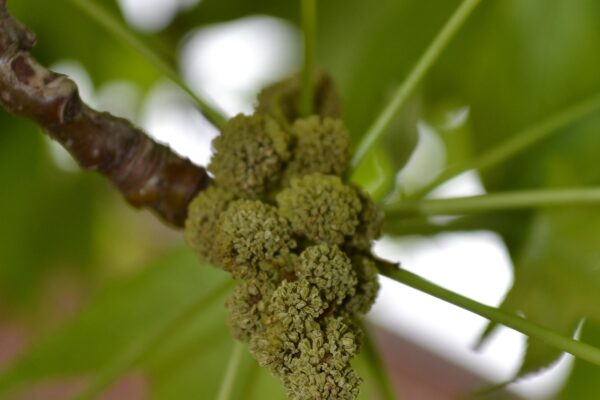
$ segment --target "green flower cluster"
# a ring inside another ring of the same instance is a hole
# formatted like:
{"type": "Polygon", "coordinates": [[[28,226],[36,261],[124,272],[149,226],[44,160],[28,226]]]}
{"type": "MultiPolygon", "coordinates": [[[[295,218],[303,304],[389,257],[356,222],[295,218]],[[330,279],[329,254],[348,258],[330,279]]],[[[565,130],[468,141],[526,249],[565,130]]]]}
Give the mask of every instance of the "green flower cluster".
{"type": "Polygon", "coordinates": [[[341,176],[349,161],[348,135],[340,120],[315,116],[283,125],[268,114],[257,114],[250,116],[238,116],[232,119],[214,142],[215,153],[209,167],[214,176],[214,185],[202,193],[191,203],[186,228],[187,240],[201,258],[220,266],[240,281],[227,303],[232,334],[245,343],[258,362],[280,378],[290,398],[300,400],[353,399],[357,397],[361,380],[349,363],[361,348],[361,333],[356,324],[357,317],[369,311],[379,289],[376,264],[369,251],[371,244],[381,233],[382,213],[369,197],[354,186],[344,183],[341,176]]]}
{"type": "MultiPolygon", "coordinates": [[[[272,115],[281,124],[287,128],[289,128],[293,122],[300,118],[300,94],[302,79],[301,74],[296,74],[285,80],[276,83],[263,89],[258,95],[258,102],[256,111],[260,113],[272,115]]],[[[341,118],[341,103],[339,96],[332,79],[324,70],[317,70],[314,77],[314,93],[313,104],[316,114],[323,117],[336,118],[341,118]]]]}

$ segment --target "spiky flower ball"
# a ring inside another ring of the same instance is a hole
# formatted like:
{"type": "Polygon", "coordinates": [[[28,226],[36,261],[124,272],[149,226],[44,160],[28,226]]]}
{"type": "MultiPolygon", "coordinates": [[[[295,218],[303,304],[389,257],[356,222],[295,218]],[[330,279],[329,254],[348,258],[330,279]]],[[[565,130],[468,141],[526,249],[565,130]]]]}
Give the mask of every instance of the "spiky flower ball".
{"type": "Polygon", "coordinates": [[[235,196],[226,190],[218,186],[213,185],[198,195],[190,204],[188,211],[185,234],[187,243],[195,250],[200,259],[205,261],[214,262],[213,253],[213,248],[215,232],[218,230],[218,223],[220,215],[225,211],[230,203],[235,200],[235,196]]]}
{"type": "Polygon", "coordinates": [[[357,315],[366,314],[371,308],[374,303],[380,288],[379,282],[377,278],[378,274],[376,263],[370,256],[363,254],[354,254],[352,257],[352,264],[354,272],[357,278],[357,284],[355,288],[355,294],[346,299],[344,306],[349,313],[353,315],[357,315]]]}
{"type": "Polygon", "coordinates": [[[336,175],[341,176],[348,166],[350,159],[350,143],[348,133],[342,121],[338,119],[326,118],[311,116],[312,117],[296,120],[291,130],[294,141],[293,156],[287,167],[285,174],[286,179],[293,177],[316,173],[336,175]]]}
{"type": "Polygon", "coordinates": [[[257,278],[253,278],[243,281],[235,287],[233,293],[227,301],[226,306],[230,312],[229,323],[233,336],[237,339],[243,341],[248,341],[254,334],[262,329],[261,322],[261,316],[265,313],[270,300],[276,287],[268,280],[257,278]]]}
{"type": "Polygon", "coordinates": [[[214,154],[208,168],[210,172],[214,174],[215,181],[241,198],[256,198],[263,194],[280,179],[284,164],[288,159],[290,155],[288,150],[290,138],[289,134],[281,128],[277,121],[268,115],[258,114],[247,116],[239,114],[228,122],[219,136],[213,140],[214,154]]]}
{"type": "MultiPolygon", "coordinates": [[[[263,89],[258,95],[257,112],[268,114],[274,117],[282,126],[287,127],[291,126],[295,120],[301,117],[300,108],[300,95],[302,80],[301,75],[295,75],[287,79],[276,83],[263,89]]],[[[314,105],[315,114],[322,117],[341,118],[341,102],[336,89],[330,76],[323,71],[316,71],[314,79],[314,105]]]]}
{"type": "Polygon", "coordinates": [[[360,200],[361,204],[361,210],[359,214],[359,223],[354,235],[350,236],[347,242],[353,248],[365,251],[369,251],[372,247],[373,241],[380,237],[383,232],[383,227],[384,217],[383,210],[377,205],[373,201],[365,192],[355,185],[352,185],[360,200]]]}
{"type": "Polygon", "coordinates": [[[316,93],[318,115],[298,120],[298,82],[290,81],[266,90],[260,97],[261,114],[234,117],[214,142],[215,154],[209,167],[217,184],[202,193],[191,203],[185,236],[199,256],[216,264],[241,281],[225,304],[230,312],[229,324],[234,337],[246,343],[254,358],[281,380],[289,397],[294,400],[353,400],[357,397],[361,380],[351,366],[351,360],[360,351],[362,332],[354,322],[371,308],[378,291],[376,260],[369,253],[371,244],[381,233],[382,215],[380,209],[358,188],[343,181],[341,177],[350,157],[347,133],[341,121],[330,118],[331,94],[326,83],[316,93]]]}
{"type": "Polygon", "coordinates": [[[293,372],[287,375],[284,380],[288,395],[294,399],[338,399],[343,400],[356,398],[361,380],[351,367],[350,362],[358,352],[359,346],[358,330],[344,318],[332,317],[323,322],[320,330],[313,330],[313,334],[301,341],[298,346],[301,356],[293,360],[293,372]]]}
{"type": "Polygon", "coordinates": [[[291,187],[280,192],[277,197],[280,213],[291,221],[292,226],[296,234],[302,235],[312,241],[317,243],[342,244],[346,238],[354,234],[359,223],[359,215],[362,206],[359,197],[353,188],[343,183],[339,177],[335,176],[319,174],[311,174],[300,178],[292,179],[291,187]]]}
{"type": "Polygon", "coordinates": [[[320,290],[324,299],[328,302],[330,307],[341,304],[346,297],[354,296],[357,280],[350,258],[336,246],[324,245],[310,246],[300,254],[297,275],[300,279],[305,279],[320,290]]]}
{"type": "Polygon", "coordinates": [[[296,245],[289,222],[279,215],[275,207],[259,201],[249,200],[238,200],[230,204],[219,220],[219,226],[214,241],[214,257],[223,268],[231,273],[235,277],[244,279],[257,276],[261,272],[274,272],[280,267],[284,267],[290,260],[289,256],[290,252],[296,245]]]}

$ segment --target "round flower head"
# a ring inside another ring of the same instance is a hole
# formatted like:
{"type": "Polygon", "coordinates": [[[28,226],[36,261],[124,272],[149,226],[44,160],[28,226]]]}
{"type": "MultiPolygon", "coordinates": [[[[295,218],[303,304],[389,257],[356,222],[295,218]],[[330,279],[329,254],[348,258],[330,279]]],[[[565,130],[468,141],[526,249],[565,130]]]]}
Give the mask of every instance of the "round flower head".
{"type": "Polygon", "coordinates": [[[354,294],[357,283],[357,278],[350,260],[336,245],[317,245],[309,247],[302,252],[299,258],[298,264],[297,274],[300,279],[306,280],[317,287],[323,296],[328,302],[339,305],[346,297],[354,294]]]}
{"type": "Polygon", "coordinates": [[[332,317],[322,320],[320,329],[316,329],[307,333],[298,345],[299,355],[293,362],[296,369],[301,369],[309,365],[316,368],[321,371],[332,369],[343,369],[349,366],[350,362],[357,354],[362,337],[359,328],[346,317],[332,317]]]}
{"type": "Polygon", "coordinates": [[[375,261],[370,257],[359,254],[352,256],[352,263],[357,279],[356,294],[347,298],[344,307],[347,311],[354,315],[366,314],[370,309],[374,303],[380,287],[378,279],[378,270],[375,261]]]}
{"type": "Polygon", "coordinates": [[[277,197],[280,213],[289,219],[295,232],[316,243],[342,244],[346,237],[354,234],[359,223],[358,215],[361,210],[361,202],[354,189],[342,183],[340,177],[320,174],[312,174],[292,180],[291,187],[280,192],[277,197]]]}
{"type": "Polygon", "coordinates": [[[260,365],[268,367],[274,374],[281,377],[292,372],[294,368],[295,359],[299,357],[300,352],[299,347],[301,341],[313,332],[320,331],[321,327],[315,318],[323,313],[325,307],[319,296],[318,290],[305,282],[290,282],[284,281],[276,290],[272,296],[268,311],[264,318],[264,330],[251,337],[249,344],[249,350],[260,365]]]}
{"type": "Polygon", "coordinates": [[[192,247],[200,258],[205,261],[214,262],[213,251],[213,246],[215,233],[218,227],[218,220],[220,216],[226,209],[231,202],[235,200],[234,195],[220,187],[213,185],[207,189],[200,193],[190,204],[188,210],[188,215],[185,226],[185,235],[187,243],[192,247]]]}
{"type": "Polygon", "coordinates": [[[382,235],[384,218],[383,210],[376,204],[372,200],[368,195],[358,187],[353,185],[353,186],[361,201],[361,211],[359,215],[359,224],[354,235],[351,236],[348,241],[348,245],[362,251],[367,251],[371,248],[373,241],[377,239],[382,235]]]}
{"type": "Polygon", "coordinates": [[[362,380],[349,365],[341,369],[333,369],[320,371],[315,367],[311,366],[307,366],[303,369],[296,370],[285,377],[284,384],[288,397],[293,400],[319,400],[323,399],[332,400],[353,400],[357,398],[362,380]]]}
{"type": "Polygon", "coordinates": [[[261,332],[263,328],[262,323],[262,315],[266,312],[268,303],[275,289],[275,285],[268,280],[251,278],[242,282],[236,286],[232,294],[226,302],[226,306],[230,313],[229,319],[229,323],[234,337],[239,340],[248,341],[252,336],[261,332]]]}
{"type": "Polygon", "coordinates": [[[217,232],[214,241],[214,252],[216,260],[226,270],[231,272],[234,277],[241,278],[255,277],[263,271],[276,271],[289,261],[290,250],[296,247],[296,243],[292,236],[291,228],[287,220],[279,215],[274,207],[259,201],[245,200],[237,200],[231,204],[221,216],[217,232]]]}
{"type": "Polygon", "coordinates": [[[327,305],[322,301],[319,288],[307,280],[301,279],[293,282],[283,281],[273,293],[269,307],[269,310],[274,319],[280,322],[287,327],[294,324],[298,325],[302,325],[306,319],[310,318],[315,319],[322,315],[327,305]]]}
{"type": "MultiPolygon", "coordinates": [[[[300,109],[300,89],[302,80],[301,76],[297,74],[285,80],[276,83],[262,90],[258,96],[258,100],[257,111],[273,116],[282,126],[289,127],[295,120],[301,116],[300,109]]],[[[316,115],[324,117],[341,118],[341,103],[333,81],[330,76],[323,71],[320,70],[315,73],[313,107],[316,115]]]]}
{"type": "Polygon", "coordinates": [[[263,194],[280,179],[284,163],[289,157],[288,147],[289,143],[289,136],[272,117],[260,114],[245,116],[241,114],[229,120],[219,136],[213,140],[214,154],[208,168],[214,175],[216,182],[240,197],[247,198],[256,198],[263,194]]]}
{"type": "Polygon", "coordinates": [[[331,174],[340,176],[347,168],[350,158],[350,143],[348,133],[342,121],[338,119],[325,118],[323,119],[317,116],[312,116],[307,118],[296,120],[292,128],[292,133],[295,144],[293,151],[293,156],[285,172],[286,179],[296,176],[301,176],[313,173],[331,174]]]}

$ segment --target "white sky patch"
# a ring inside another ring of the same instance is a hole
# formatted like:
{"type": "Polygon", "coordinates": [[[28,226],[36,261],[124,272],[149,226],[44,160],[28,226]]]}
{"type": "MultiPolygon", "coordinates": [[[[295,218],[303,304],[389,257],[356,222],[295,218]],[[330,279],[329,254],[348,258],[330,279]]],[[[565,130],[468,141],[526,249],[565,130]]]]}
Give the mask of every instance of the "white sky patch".
{"type": "Polygon", "coordinates": [[[461,174],[444,183],[431,192],[427,197],[430,198],[446,198],[481,195],[486,193],[479,176],[475,171],[471,170],[461,174]]]}
{"type": "Polygon", "coordinates": [[[88,72],[82,64],[76,61],[70,60],[62,60],[50,66],[50,70],[66,75],[77,84],[79,90],[79,94],[82,100],[89,105],[94,108],[97,106],[96,99],[94,92],[94,85],[88,72]]]}
{"type": "Polygon", "coordinates": [[[447,158],[445,145],[443,141],[430,125],[423,122],[418,122],[418,143],[408,162],[398,174],[396,179],[397,185],[396,191],[408,195],[425,186],[437,177],[444,168],[447,158]]]}
{"type": "Polygon", "coordinates": [[[119,5],[126,20],[129,24],[142,31],[158,31],[168,26],[176,15],[178,11],[188,9],[198,4],[201,0],[118,0],[119,5]]]}
{"type": "Polygon", "coordinates": [[[188,158],[198,165],[207,165],[210,158],[211,152],[211,142],[218,132],[201,114],[184,94],[170,83],[163,82],[156,85],[149,93],[143,106],[141,116],[141,124],[153,138],[162,143],[166,143],[176,152],[188,158]]]}
{"type": "MultiPolygon", "coordinates": [[[[512,378],[518,369],[525,349],[525,336],[511,329],[502,327],[491,336],[479,352],[471,349],[488,323],[486,319],[386,278],[382,278],[382,290],[370,317],[415,342],[440,354],[494,382],[499,383],[512,378]]],[[[404,268],[443,287],[490,306],[498,306],[512,284],[512,271],[510,259],[501,240],[496,234],[488,232],[443,234],[427,238],[405,238],[399,242],[383,238],[376,247],[376,253],[389,259],[400,260],[404,268]]],[[[571,366],[571,357],[564,356],[559,364],[545,372],[514,384],[509,387],[529,399],[548,399],[561,387],[571,366]]]]}
{"type": "Polygon", "coordinates": [[[114,115],[134,121],[137,120],[138,109],[141,99],[141,91],[139,87],[128,81],[113,81],[105,84],[98,90],[96,95],[97,101],[97,106],[98,110],[108,112],[114,115]]]}
{"type": "MultiPolygon", "coordinates": [[[[485,319],[393,281],[383,278],[383,288],[380,298],[373,311],[373,318],[401,332],[411,339],[448,357],[490,378],[507,377],[516,368],[519,355],[523,348],[523,336],[515,334],[503,341],[505,347],[500,353],[503,357],[496,358],[487,352],[475,353],[470,350],[487,323],[485,319]]],[[[488,305],[497,306],[512,283],[510,261],[501,241],[495,234],[485,232],[444,234],[424,239],[418,238],[406,238],[401,241],[381,240],[376,247],[377,254],[389,259],[400,260],[404,268],[446,288],[488,305]]]]}
{"type": "MultiPolygon", "coordinates": [[[[94,91],[94,85],[89,74],[83,65],[77,61],[69,60],[62,60],[50,66],[50,70],[66,75],[77,84],[79,90],[79,94],[83,101],[93,107],[97,105],[96,97],[94,91]]],[[[48,150],[51,158],[55,165],[62,171],[72,173],[78,173],[80,168],[67,150],[62,147],[59,143],[51,139],[44,134],[47,139],[48,150]]]]}
{"type": "Polygon", "coordinates": [[[230,115],[242,112],[252,112],[256,94],[262,87],[291,73],[299,66],[298,57],[300,40],[298,31],[289,23],[280,19],[264,16],[253,16],[231,22],[204,27],[190,34],[182,48],[181,63],[184,77],[194,89],[214,100],[230,115]]]}
{"type": "Polygon", "coordinates": [[[547,370],[529,377],[509,386],[509,388],[519,393],[529,399],[538,399],[543,400],[555,398],[557,393],[561,390],[566,382],[573,365],[574,357],[570,355],[563,354],[558,363],[547,370]]]}
{"type": "MultiPolygon", "coordinates": [[[[377,322],[487,378],[493,383],[503,382],[513,378],[520,365],[525,347],[526,337],[512,329],[501,327],[491,336],[479,352],[471,349],[488,323],[486,319],[386,278],[382,278],[382,290],[370,316],[377,322]]],[[[443,287],[490,306],[498,306],[512,285],[513,277],[510,257],[500,237],[494,233],[481,231],[465,233],[448,233],[425,238],[419,237],[406,237],[399,240],[384,238],[377,243],[375,250],[377,254],[387,259],[401,262],[402,267],[443,287]]],[[[572,364],[572,357],[564,356],[556,366],[542,373],[520,381],[509,388],[530,399],[547,399],[552,397],[564,382],[572,364]]],[[[483,194],[484,190],[476,173],[468,172],[458,176],[439,188],[431,195],[438,197],[465,196],[483,194]]]]}

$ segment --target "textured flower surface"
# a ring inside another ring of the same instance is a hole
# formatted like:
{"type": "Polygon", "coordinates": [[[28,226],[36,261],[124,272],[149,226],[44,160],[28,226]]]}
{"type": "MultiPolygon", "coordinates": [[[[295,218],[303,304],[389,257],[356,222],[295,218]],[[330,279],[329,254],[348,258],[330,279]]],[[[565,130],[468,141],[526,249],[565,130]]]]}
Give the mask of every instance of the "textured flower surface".
{"type": "Polygon", "coordinates": [[[354,234],[359,223],[359,215],[362,205],[356,192],[352,187],[345,185],[339,177],[335,176],[319,174],[312,174],[299,178],[293,179],[290,188],[285,189],[277,195],[277,201],[281,213],[290,220],[293,228],[296,233],[304,236],[310,240],[317,243],[342,244],[346,238],[354,234]]]}
{"type": "MultiPolygon", "coordinates": [[[[215,174],[216,185],[196,198],[190,208],[186,237],[200,257],[211,261],[241,280],[226,303],[232,335],[245,344],[258,363],[280,379],[289,397],[296,400],[356,399],[361,381],[350,362],[360,351],[362,334],[356,322],[372,305],[379,289],[375,259],[369,253],[371,244],[381,233],[381,212],[365,193],[355,186],[345,183],[341,176],[349,161],[349,140],[342,121],[324,116],[287,120],[296,113],[295,104],[289,102],[278,108],[271,102],[259,115],[234,117],[214,142],[215,153],[209,169],[215,174]]],[[[288,86],[275,86],[269,94],[262,93],[262,102],[290,95],[288,86]]]]}
{"type": "Polygon", "coordinates": [[[213,140],[214,153],[209,166],[209,171],[214,174],[216,182],[242,198],[255,198],[265,193],[280,177],[283,171],[283,166],[290,156],[288,149],[290,139],[290,135],[282,129],[276,120],[269,116],[261,114],[246,116],[240,114],[229,121],[219,136],[213,140]]]}
{"type": "Polygon", "coordinates": [[[285,179],[316,173],[328,174],[341,176],[348,166],[350,159],[350,145],[348,133],[342,121],[338,119],[324,118],[314,116],[296,120],[291,130],[294,143],[292,159],[289,163],[285,172],[285,179]]]}

